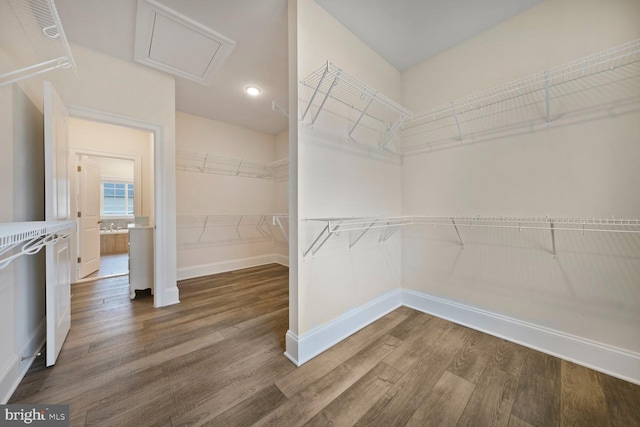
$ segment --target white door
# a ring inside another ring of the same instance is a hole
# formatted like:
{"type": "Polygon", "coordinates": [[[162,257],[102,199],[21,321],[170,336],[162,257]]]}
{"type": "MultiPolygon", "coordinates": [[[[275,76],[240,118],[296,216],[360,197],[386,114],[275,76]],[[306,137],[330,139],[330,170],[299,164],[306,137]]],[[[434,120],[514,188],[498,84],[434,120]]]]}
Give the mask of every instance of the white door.
{"type": "Polygon", "coordinates": [[[91,159],[86,156],[80,156],[79,165],[79,197],[78,240],[79,244],[78,257],[78,278],[83,278],[100,269],[100,228],[99,224],[100,218],[100,168],[98,162],[91,159]]]}
{"type": "MultiPolygon", "coordinates": [[[[70,220],[70,205],[68,159],[67,130],[68,114],[63,103],[50,82],[44,82],[44,132],[45,176],[45,221],[70,220]]],[[[70,328],[70,285],[72,260],[68,239],[60,239],[57,243],[46,247],[46,284],[47,366],[54,365],[61,348],[70,328]]]]}

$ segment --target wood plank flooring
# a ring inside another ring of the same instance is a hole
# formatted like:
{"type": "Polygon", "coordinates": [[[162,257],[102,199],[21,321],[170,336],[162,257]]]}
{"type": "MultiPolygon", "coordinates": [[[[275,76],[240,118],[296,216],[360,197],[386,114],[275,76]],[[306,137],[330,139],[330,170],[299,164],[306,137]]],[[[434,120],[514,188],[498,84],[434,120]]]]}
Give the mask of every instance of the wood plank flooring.
{"type": "Polygon", "coordinates": [[[180,282],[181,304],[154,310],[152,295],[141,291],[132,302],[128,296],[127,278],[114,278],[73,285],[72,328],[55,367],[44,368],[44,356],[36,361],[14,394],[10,403],[70,404],[72,426],[179,426],[188,425],[243,426],[255,425],[274,426],[512,426],[640,426],[640,387],[527,348],[403,307],[396,310],[297,369],[283,354],[288,320],[288,269],[278,265],[269,265],[180,282]]]}

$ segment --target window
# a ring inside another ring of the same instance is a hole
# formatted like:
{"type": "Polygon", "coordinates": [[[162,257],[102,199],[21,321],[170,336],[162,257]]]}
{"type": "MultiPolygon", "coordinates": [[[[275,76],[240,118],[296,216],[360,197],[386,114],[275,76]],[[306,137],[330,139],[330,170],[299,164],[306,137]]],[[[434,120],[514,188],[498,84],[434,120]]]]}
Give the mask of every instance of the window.
{"type": "Polygon", "coordinates": [[[102,198],[101,201],[101,214],[105,216],[130,216],[134,215],[134,187],[133,183],[102,182],[101,187],[102,198]]]}

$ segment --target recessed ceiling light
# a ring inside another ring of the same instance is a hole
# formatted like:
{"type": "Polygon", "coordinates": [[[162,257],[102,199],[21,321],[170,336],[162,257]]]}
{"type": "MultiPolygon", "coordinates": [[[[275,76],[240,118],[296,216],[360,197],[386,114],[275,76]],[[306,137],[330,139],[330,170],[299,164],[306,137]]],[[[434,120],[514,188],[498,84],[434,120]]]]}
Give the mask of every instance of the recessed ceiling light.
{"type": "Polygon", "coordinates": [[[261,89],[256,86],[249,86],[245,88],[246,93],[250,95],[251,96],[256,96],[260,95],[261,91],[261,89]]]}

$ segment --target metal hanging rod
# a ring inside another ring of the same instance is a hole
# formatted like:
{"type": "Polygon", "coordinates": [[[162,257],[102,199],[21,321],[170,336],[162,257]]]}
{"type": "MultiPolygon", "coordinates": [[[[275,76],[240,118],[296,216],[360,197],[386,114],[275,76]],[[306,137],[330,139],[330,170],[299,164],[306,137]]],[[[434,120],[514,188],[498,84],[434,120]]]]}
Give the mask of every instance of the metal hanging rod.
{"type": "Polygon", "coordinates": [[[39,252],[45,246],[54,244],[61,239],[67,238],[76,231],[76,225],[75,221],[36,221],[32,222],[24,222],[0,223],[0,270],[9,265],[11,261],[23,255],[32,255],[39,252]]]}
{"type": "Polygon", "coordinates": [[[288,158],[281,159],[276,161],[268,162],[236,157],[228,157],[216,155],[205,152],[194,152],[182,150],[178,150],[176,154],[176,166],[177,170],[203,173],[266,179],[277,181],[284,181],[288,179],[288,158]]]}
{"type": "Polygon", "coordinates": [[[76,65],[55,5],[53,0],[0,0],[4,4],[0,4],[0,26],[11,29],[16,32],[15,38],[26,38],[40,62],[33,64],[21,64],[19,69],[0,75],[0,86],[11,84],[33,76],[38,75],[59,68],[68,68],[77,73],[76,65]]]}
{"type": "Polygon", "coordinates": [[[555,244],[555,232],[562,231],[622,233],[640,234],[640,219],[575,218],[563,217],[558,218],[542,217],[497,217],[437,216],[397,216],[383,217],[356,217],[306,218],[305,221],[324,222],[325,226],[310,244],[303,252],[303,258],[309,253],[316,254],[332,235],[338,235],[342,232],[361,231],[349,245],[349,250],[371,229],[381,229],[379,243],[383,243],[402,227],[410,225],[424,225],[453,227],[461,244],[464,248],[464,243],[459,229],[463,227],[494,228],[532,229],[550,231],[554,256],[556,255],[555,244]]]}

